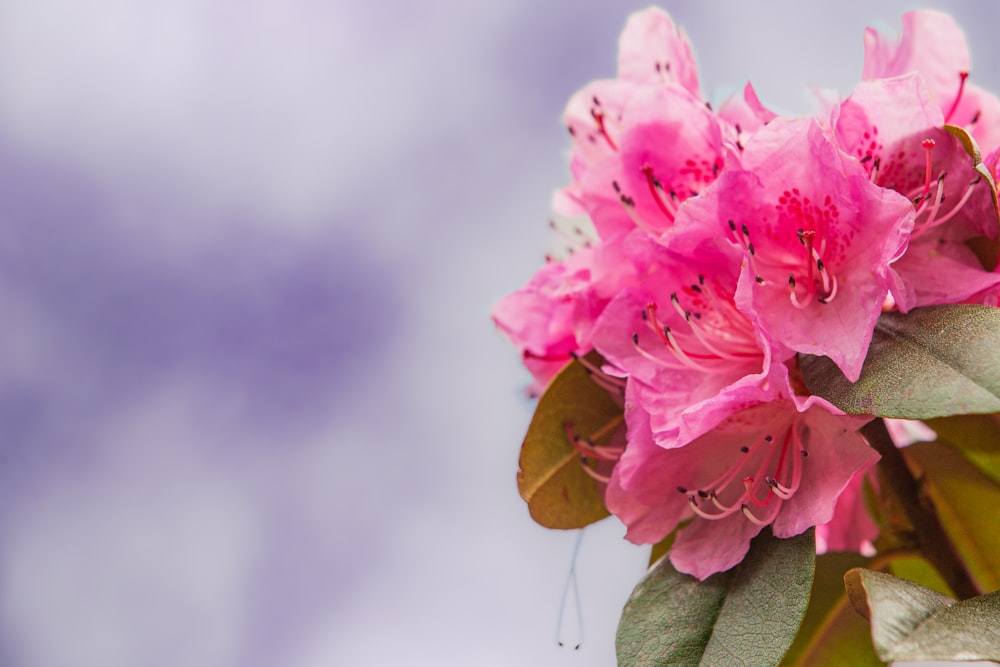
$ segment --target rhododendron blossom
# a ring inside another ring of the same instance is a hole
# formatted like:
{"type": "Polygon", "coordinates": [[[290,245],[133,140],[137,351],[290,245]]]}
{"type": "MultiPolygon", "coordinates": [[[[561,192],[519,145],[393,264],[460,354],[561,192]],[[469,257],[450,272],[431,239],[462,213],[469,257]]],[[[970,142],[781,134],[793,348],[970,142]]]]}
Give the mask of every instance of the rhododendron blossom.
{"type": "Polygon", "coordinates": [[[523,458],[556,461],[532,482],[526,500],[556,477],[561,481],[548,491],[559,517],[571,513],[574,494],[593,492],[587,512],[609,510],[625,525],[630,542],[653,545],[674,534],[668,557],[676,569],[702,579],[740,563],[760,531],[788,539],[815,527],[816,548],[873,554],[879,527],[867,510],[865,498],[881,488],[872,466],[900,454],[886,430],[925,428],[921,422],[893,422],[888,416],[928,418],[942,413],[900,413],[871,407],[882,387],[858,382],[864,393],[841,401],[817,379],[849,385],[868,375],[884,344],[870,345],[880,318],[883,335],[890,323],[951,309],[908,311],[929,306],[998,300],[1000,274],[988,261],[1000,231],[994,178],[1000,166],[1000,101],[968,82],[970,62],[964,36],[949,16],[928,10],[906,13],[900,38],[866,31],[863,78],[848,96],[830,96],[815,117],[787,117],[769,110],[750,84],[715,110],[702,95],[690,44],[668,15],[656,8],[632,14],[620,39],[617,78],[589,83],[571,98],[562,117],[572,136],[571,182],[552,199],[561,243],[526,286],[501,300],[492,312],[496,324],[519,348],[541,391],[567,363],[577,369],[552,385],[553,405],[571,412],[575,403],[554,389],[578,378],[614,395],[601,409],[612,418],[597,434],[577,433],[570,418],[554,424],[548,406],[531,446],[552,448],[523,458]]]}
{"type": "Polygon", "coordinates": [[[739,306],[756,317],[768,338],[789,352],[825,355],[834,360],[849,379],[857,380],[875,322],[890,287],[890,264],[903,255],[914,218],[913,206],[898,193],[873,185],[861,165],[837,148],[816,121],[777,119],[755,134],[743,154],[743,168],[726,171],[713,187],[687,207],[678,230],[708,225],[743,250],[742,275],[736,297],[739,306]]]}
{"type": "Polygon", "coordinates": [[[608,372],[628,378],[630,397],[648,412],[654,439],[661,446],[670,447],[685,443],[714,426],[741,402],[764,400],[773,373],[784,379],[783,368],[771,369],[771,348],[760,329],[733,303],[739,274],[739,255],[734,249],[707,236],[692,254],[680,255],[637,232],[629,238],[630,257],[642,268],[642,278],[635,287],[621,291],[608,305],[594,328],[593,343],[612,369],[608,372]]]}
{"type": "Polygon", "coordinates": [[[798,534],[810,526],[831,522],[839,497],[855,475],[872,465],[879,457],[856,431],[868,418],[835,414],[820,403],[812,403],[801,413],[792,400],[777,400],[748,407],[732,415],[709,433],[681,448],[663,449],[652,441],[647,412],[637,407],[628,412],[629,445],[614,471],[606,498],[607,506],[629,526],[627,538],[638,543],[656,543],[687,519],[693,520],[678,533],[669,557],[676,568],[700,578],[730,568],[744,557],[751,539],[766,525],[771,525],[775,536],[788,537],[798,534]]]}
{"type": "Polygon", "coordinates": [[[897,191],[913,203],[915,218],[906,253],[892,268],[902,281],[893,291],[896,304],[903,311],[920,306],[960,302],[997,284],[1000,276],[985,270],[965,242],[977,237],[996,237],[996,214],[990,185],[974,167],[967,152],[953,135],[943,129],[944,119],[921,75],[915,72],[903,76],[864,82],[836,109],[833,124],[838,144],[863,165],[873,183],[897,191]]]}
{"type": "Polygon", "coordinates": [[[892,77],[919,72],[927,82],[934,101],[943,114],[944,122],[966,128],[987,153],[1000,146],[1000,98],[968,82],[971,60],[963,31],[947,13],[929,10],[914,10],[902,15],[903,30],[899,38],[884,34],[872,28],[867,29],[864,36],[865,56],[862,78],[866,80],[892,77]]]}

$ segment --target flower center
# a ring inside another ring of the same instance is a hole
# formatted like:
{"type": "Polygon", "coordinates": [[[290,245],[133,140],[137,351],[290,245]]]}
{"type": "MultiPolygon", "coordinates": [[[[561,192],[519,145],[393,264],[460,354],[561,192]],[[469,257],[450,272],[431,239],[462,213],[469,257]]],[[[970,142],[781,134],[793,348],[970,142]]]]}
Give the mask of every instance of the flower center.
{"type": "Polygon", "coordinates": [[[731,298],[723,296],[718,288],[699,275],[697,281],[678,292],[671,293],[670,300],[673,309],[682,320],[673,328],[660,321],[657,303],[650,303],[640,313],[645,329],[651,333],[654,343],[653,352],[646,349],[650,335],[640,336],[638,331],[632,334],[633,346],[639,354],[657,364],[673,368],[685,367],[701,372],[716,372],[721,361],[726,368],[731,368],[733,363],[759,359],[761,354],[752,325],[746,317],[737,310],[731,298]],[[667,355],[654,353],[662,349],[667,350],[667,355]]]}
{"type": "MultiPolygon", "coordinates": [[[[814,301],[823,304],[831,303],[837,296],[839,289],[839,281],[824,258],[832,251],[816,229],[798,228],[796,234],[801,250],[793,251],[775,245],[762,254],[751,240],[749,227],[744,223],[738,228],[734,220],[728,220],[731,236],[745,249],[756,282],[761,286],[787,290],[789,300],[796,309],[805,309],[814,301]]],[[[818,226],[814,209],[808,198],[803,198],[800,211],[809,211],[809,215],[799,215],[800,222],[804,221],[814,227],[818,226]]],[[[839,212],[829,196],[825,199],[822,211],[827,219],[839,217],[839,212]]],[[[792,201],[787,191],[780,201],[792,201]]],[[[794,189],[794,194],[797,199],[798,191],[794,189]]]]}
{"type": "Polygon", "coordinates": [[[723,519],[738,511],[755,524],[766,525],[772,522],[780,509],[781,502],[794,496],[801,484],[803,464],[808,455],[798,428],[792,424],[777,445],[773,435],[767,434],[740,448],[740,452],[725,470],[708,484],[693,487],[677,486],[677,492],[687,495],[689,506],[697,516],[711,520],[723,519]]]}

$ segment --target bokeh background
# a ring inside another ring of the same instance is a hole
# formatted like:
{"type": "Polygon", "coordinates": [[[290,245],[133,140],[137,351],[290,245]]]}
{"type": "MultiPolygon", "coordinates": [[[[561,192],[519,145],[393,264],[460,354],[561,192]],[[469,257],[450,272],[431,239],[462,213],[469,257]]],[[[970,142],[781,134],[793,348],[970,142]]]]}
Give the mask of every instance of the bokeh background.
{"type": "MultiPolygon", "coordinates": [[[[645,566],[646,551],[625,543],[612,519],[586,530],[577,562],[583,629],[570,598],[559,648],[556,625],[577,535],[547,531],[532,524],[514,486],[518,447],[532,409],[517,353],[491,329],[489,305],[527,280],[547,252],[549,196],[568,179],[568,138],[557,120],[568,96],[590,79],[613,75],[618,33],[639,2],[398,0],[394,2],[283,0],[0,0],[0,665],[15,667],[223,667],[611,665],[617,613],[645,566]]],[[[808,112],[810,84],[849,90],[860,75],[864,26],[898,27],[906,2],[674,2],[663,2],[695,43],[704,91],[718,101],[751,79],[766,104],[786,112],[808,112]]],[[[935,5],[953,12],[970,36],[974,82],[1000,90],[999,4],[956,0],[935,5]]]]}

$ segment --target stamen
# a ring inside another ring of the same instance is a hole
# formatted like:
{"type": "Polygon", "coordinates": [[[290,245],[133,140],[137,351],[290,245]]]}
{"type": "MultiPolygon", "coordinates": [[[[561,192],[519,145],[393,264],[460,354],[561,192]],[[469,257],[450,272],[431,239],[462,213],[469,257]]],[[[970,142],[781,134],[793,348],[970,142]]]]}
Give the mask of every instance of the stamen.
{"type": "Polygon", "coordinates": [[[774,440],[770,433],[739,450],[746,456],[742,456],[715,480],[701,490],[690,492],[683,486],[677,486],[678,493],[687,494],[689,506],[696,515],[713,521],[732,515],[739,509],[750,522],[764,526],[772,522],[780,510],[782,502],[793,497],[802,483],[804,461],[807,455],[798,424],[791,424],[785,433],[780,448],[773,446],[774,440]],[[732,497],[734,490],[739,492],[729,505],[719,497],[732,497]],[[748,461],[754,461],[755,472],[745,471],[748,461]],[[753,512],[752,507],[767,508],[763,515],[753,512]],[[764,480],[767,488],[758,488],[754,480],[764,480]],[[752,455],[766,447],[759,457],[752,455]],[[764,475],[768,469],[773,470],[773,474],[764,475]]]}
{"type": "MultiPolygon", "coordinates": [[[[732,352],[723,350],[711,340],[711,333],[705,324],[699,323],[700,316],[696,315],[693,319],[691,312],[684,309],[680,304],[676,293],[671,293],[671,302],[674,308],[685,320],[695,337],[714,355],[691,355],[698,357],[735,360],[759,357],[760,353],[756,346],[742,345],[726,336],[726,344],[730,347],[736,347],[740,351],[732,352]]],[[[714,291],[707,286],[691,285],[692,290],[707,296],[714,296],[714,291]]],[[[699,276],[700,285],[705,285],[703,276],[699,276]]],[[[734,321],[738,324],[743,324],[743,317],[734,321]]]]}
{"type": "Polygon", "coordinates": [[[619,149],[608,133],[605,123],[605,114],[603,110],[597,106],[598,102],[596,98],[594,98],[595,105],[591,110],[591,114],[597,125],[598,131],[604,138],[611,149],[617,152],[619,149]]]}
{"type": "MultiPolygon", "coordinates": [[[[717,513],[708,512],[699,507],[693,494],[688,496],[689,505],[694,512],[700,517],[711,520],[716,520],[724,518],[734,513],[739,507],[738,503],[717,513]]],[[[713,496],[713,501],[717,507],[721,506],[713,496]]]]}
{"type": "Polygon", "coordinates": [[[930,191],[932,176],[932,155],[935,144],[934,139],[926,138],[920,143],[925,150],[926,154],[925,185],[924,186],[923,195],[926,196],[930,191]]]}
{"type": "MultiPolygon", "coordinates": [[[[976,185],[980,182],[981,178],[977,177],[977,179],[971,182],[964,192],[961,198],[951,210],[940,218],[936,218],[935,215],[941,202],[939,201],[932,210],[931,214],[926,222],[921,225],[917,231],[922,232],[933,227],[940,225],[948,221],[961,210],[970,198],[976,185]]],[[[943,192],[940,200],[943,200],[943,192]]],[[[914,232],[913,236],[919,235],[914,232]]]]}
{"type": "Polygon", "coordinates": [[[812,293],[808,291],[804,300],[800,300],[796,291],[796,282],[794,276],[790,274],[788,280],[790,296],[790,300],[794,307],[800,310],[807,308],[812,301],[812,293]]]}
{"type": "Polygon", "coordinates": [[[743,478],[743,483],[746,490],[747,497],[756,505],[762,507],[767,505],[773,494],[773,490],[770,490],[763,500],[759,500],[753,490],[754,481],[754,477],[748,476],[743,478]]]}
{"type": "Polygon", "coordinates": [[[916,236],[917,231],[933,226],[937,213],[944,198],[944,185],[945,175],[943,172],[938,178],[937,190],[932,204],[928,204],[930,198],[924,198],[916,210],[916,217],[919,219],[925,212],[929,212],[926,219],[910,237],[916,236]]]}
{"type": "Polygon", "coordinates": [[[965,71],[961,71],[959,74],[960,80],[958,93],[951,107],[945,116],[945,124],[949,123],[951,118],[957,109],[963,94],[967,78],[969,77],[969,72],[965,71]]]}
{"type": "Polygon", "coordinates": [[[776,516],[780,507],[780,505],[776,503],[764,518],[757,518],[746,504],[741,505],[741,510],[746,518],[756,525],[761,526],[765,526],[771,524],[776,516]]]}
{"type": "Polygon", "coordinates": [[[574,351],[568,353],[570,357],[581,364],[593,380],[598,381],[602,379],[616,387],[624,387],[626,384],[626,379],[607,374],[603,369],[596,366],[587,359],[574,351]]]}
{"type": "MultiPolygon", "coordinates": [[[[632,339],[633,347],[638,354],[648,360],[664,367],[676,370],[679,366],[670,363],[670,360],[661,358],[652,354],[639,345],[639,338],[637,333],[633,333],[632,339]]],[[[689,359],[679,357],[673,349],[668,347],[673,353],[672,359],[681,365],[701,372],[710,372],[710,369],[699,366],[694,362],[689,359]]]]}
{"type": "Polygon", "coordinates": [[[824,271],[824,287],[825,295],[816,300],[821,303],[827,304],[833,301],[837,295],[839,286],[839,282],[835,276],[824,271]],[[827,286],[827,276],[829,276],[829,286],[827,286]]]}
{"type": "Polygon", "coordinates": [[[604,475],[597,472],[588,465],[586,463],[586,459],[581,460],[581,467],[585,473],[594,479],[594,480],[604,484],[610,483],[611,477],[608,475],[604,475]]]}
{"type": "MultiPolygon", "coordinates": [[[[647,184],[652,197],[663,215],[672,221],[676,218],[676,208],[673,207],[673,201],[669,207],[666,201],[660,196],[663,190],[662,185],[654,175],[652,167],[648,165],[644,165],[641,169],[646,178],[647,184]]],[[[672,192],[672,198],[675,196],[672,192]]]]}
{"type": "Polygon", "coordinates": [[[656,304],[649,304],[646,309],[647,317],[645,318],[652,331],[657,334],[661,341],[668,345],[674,353],[678,361],[695,370],[706,372],[711,372],[711,368],[699,364],[694,360],[716,360],[720,358],[716,355],[709,355],[687,352],[679,345],[670,328],[660,323],[656,316],[656,304]]]}
{"type": "Polygon", "coordinates": [[[605,437],[621,424],[624,419],[624,415],[619,415],[609,421],[589,438],[581,438],[576,434],[573,423],[569,422],[564,423],[564,430],[568,443],[580,453],[585,467],[586,460],[591,458],[600,460],[617,461],[624,452],[625,446],[597,445],[595,441],[605,437]]]}
{"type": "Polygon", "coordinates": [[[612,185],[619,199],[633,223],[638,227],[652,236],[658,236],[660,232],[644,222],[635,211],[636,205],[634,198],[622,192],[620,187],[617,181],[613,181],[612,185]]]}

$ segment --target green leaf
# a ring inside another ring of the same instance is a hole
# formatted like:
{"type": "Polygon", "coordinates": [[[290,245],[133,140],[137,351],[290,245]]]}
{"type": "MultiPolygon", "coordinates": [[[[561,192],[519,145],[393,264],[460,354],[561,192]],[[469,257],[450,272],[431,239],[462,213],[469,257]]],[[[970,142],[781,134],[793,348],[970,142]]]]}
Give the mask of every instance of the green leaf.
{"type": "Polygon", "coordinates": [[[848,572],[845,578],[849,598],[856,611],[870,621],[872,641],[880,658],[887,661],[974,660],[1000,660],[1000,591],[959,602],[915,583],[883,573],[858,568],[848,572]]]}
{"type": "Polygon", "coordinates": [[[616,646],[619,667],[739,665],[750,667],[777,665],[794,638],[808,603],[815,562],[815,538],[813,529],[793,538],[782,540],[774,538],[766,528],[751,544],[750,551],[741,563],[729,571],[716,574],[702,581],[676,571],[667,558],[661,560],[637,586],[625,606],[618,629],[616,646]]]}
{"type": "Polygon", "coordinates": [[[947,595],[953,594],[948,585],[930,563],[921,556],[903,556],[894,558],[890,564],[890,571],[894,576],[914,582],[937,592],[947,595]]]}
{"type": "Polygon", "coordinates": [[[584,471],[580,453],[573,447],[567,437],[567,424],[579,437],[592,437],[598,446],[604,446],[614,437],[624,442],[623,409],[605,389],[594,383],[585,367],[579,361],[573,361],[553,380],[539,401],[521,449],[517,479],[520,495],[528,504],[531,517],[542,526],[560,529],[574,529],[584,527],[609,515],[602,496],[593,478],[584,471]]]}
{"type": "Polygon", "coordinates": [[[847,570],[869,563],[870,560],[856,553],[838,552],[817,556],[814,582],[806,614],[793,643],[781,663],[781,667],[839,667],[846,664],[855,667],[878,667],[883,664],[876,657],[871,645],[867,624],[853,612],[848,603],[844,587],[844,574],[847,570]]]}
{"type": "Polygon", "coordinates": [[[1000,485],[981,472],[952,447],[941,442],[931,443],[918,443],[903,450],[906,458],[916,470],[918,477],[924,480],[926,491],[936,509],[944,529],[957,548],[982,590],[994,590],[1000,588],[1000,533],[997,529],[996,508],[1000,507],[1000,485]]]}
{"type": "Polygon", "coordinates": [[[982,471],[1000,484],[1000,414],[990,415],[959,415],[928,420],[927,424],[938,434],[939,438],[951,444],[982,471]]]}
{"type": "Polygon", "coordinates": [[[799,655],[796,662],[787,663],[788,667],[842,667],[846,665],[853,667],[881,667],[884,663],[878,659],[872,646],[869,626],[850,606],[846,594],[842,594],[826,616],[822,627],[803,653],[799,655]]]}
{"type": "Polygon", "coordinates": [[[1000,412],[1000,355],[995,354],[1000,345],[1000,308],[971,305],[947,305],[916,309],[905,315],[897,312],[885,313],[879,318],[859,380],[852,385],[829,358],[809,355],[799,356],[803,376],[810,393],[822,396],[847,413],[889,417],[922,419],[959,414],[1000,412]]]}

